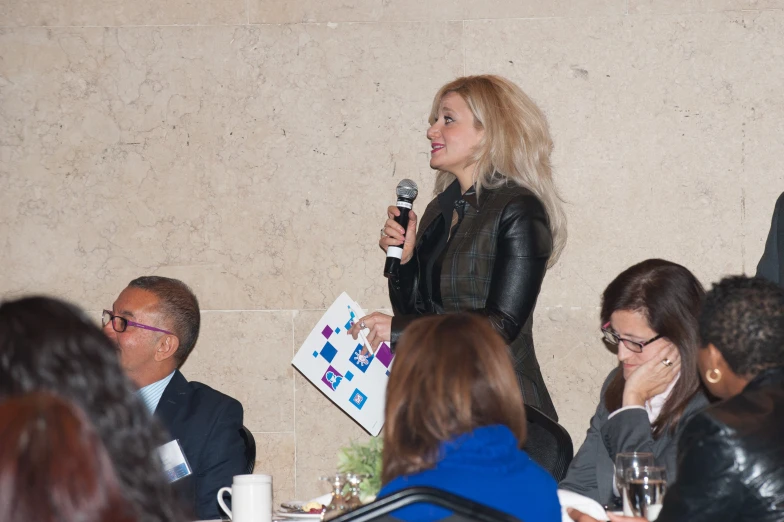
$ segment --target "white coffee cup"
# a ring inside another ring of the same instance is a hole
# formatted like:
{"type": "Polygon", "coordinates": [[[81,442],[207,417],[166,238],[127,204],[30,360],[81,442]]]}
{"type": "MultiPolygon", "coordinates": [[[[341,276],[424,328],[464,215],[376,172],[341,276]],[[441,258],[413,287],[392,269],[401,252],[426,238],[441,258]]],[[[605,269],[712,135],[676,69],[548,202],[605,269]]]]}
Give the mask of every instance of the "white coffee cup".
{"type": "Polygon", "coordinates": [[[219,490],[217,496],[218,503],[233,522],[272,522],[272,479],[270,475],[253,474],[249,475],[238,475],[233,477],[232,487],[224,487],[219,490]],[[231,495],[233,510],[229,509],[224,502],[223,497],[227,491],[231,495]]]}

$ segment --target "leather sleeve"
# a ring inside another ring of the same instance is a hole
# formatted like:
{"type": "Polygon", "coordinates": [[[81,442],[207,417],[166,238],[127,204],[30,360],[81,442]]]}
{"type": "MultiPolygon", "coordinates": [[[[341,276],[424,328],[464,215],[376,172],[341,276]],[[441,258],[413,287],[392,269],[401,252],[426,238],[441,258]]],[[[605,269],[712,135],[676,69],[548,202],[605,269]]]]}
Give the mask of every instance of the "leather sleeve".
{"type": "Polygon", "coordinates": [[[393,351],[402,333],[411,322],[422,315],[419,311],[418,302],[419,297],[417,290],[419,282],[419,259],[415,249],[414,255],[409,262],[401,266],[397,276],[393,276],[388,279],[388,287],[391,305],[394,313],[391,325],[390,345],[393,351]]]}
{"type": "Polygon", "coordinates": [[[746,495],[746,490],[739,475],[741,466],[745,461],[745,455],[738,454],[733,442],[733,438],[724,425],[715,421],[708,413],[701,413],[694,416],[683,431],[679,445],[678,469],[679,473],[677,481],[668,480],[668,488],[662,510],[657,520],[661,522],[704,522],[724,520],[737,520],[746,495]]]}
{"type": "Polygon", "coordinates": [[[424,315],[430,315],[428,314],[409,314],[407,315],[395,315],[392,317],[390,339],[391,346],[390,347],[393,353],[395,352],[396,345],[400,338],[403,332],[410,323],[424,315]]]}
{"type": "Polygon", "coordinates": [[[511,200],[504,209],[500,219],[497,252],[492,274],[490,291],[484,307],[474,312],[487,316],[495,328],[508,344],[515,340],[532,312],[538,296],[552,249],[552,238],[546,213],[540,201],[534,195],[521,195],[511,200]]]}
{"type": "Polygon", "coordinates": [[[217,502],[217,493],[220,488],[231,486],[234,475],[246,474],[245,443],[240,434],[240,430],[243,424],[243,409],[240,403],[233,399],[226,399],[226,404],[222,404],[212,422],[209,434],[206,439],[210,442],[205,445],[202,453],[200,469],[194,471],[196,475],[196,496],[195,501],[198,518],[204,520],[220,519],[224,514],[217,502]]]}
{"type": "Polygon", "coordinates": [[[421,265],[418,253],[418,249],[422,241],[426,240],[424,236],[440,212],[438,198],[434,198],[427,206],[420,220],[417,231],[417,245],[414,251],[412,259],[406,264],[401,264],[398,276],[388,278],[388,288],[390,299],[394,314],[391,325],[390,348],[394,351],[399,338],[406,327],[414,320],[422,316],[426,308],[419,290],[421,265]]]}
{"type": "Polygon", "coordinates": [[[398,273],[388,278],[388,289],[391,303],[394,313],[404,315],[412,312],[416,309],[417,290],[419,275],[419,261],[416,250],[407,264],[401,264],[398,273]]]}

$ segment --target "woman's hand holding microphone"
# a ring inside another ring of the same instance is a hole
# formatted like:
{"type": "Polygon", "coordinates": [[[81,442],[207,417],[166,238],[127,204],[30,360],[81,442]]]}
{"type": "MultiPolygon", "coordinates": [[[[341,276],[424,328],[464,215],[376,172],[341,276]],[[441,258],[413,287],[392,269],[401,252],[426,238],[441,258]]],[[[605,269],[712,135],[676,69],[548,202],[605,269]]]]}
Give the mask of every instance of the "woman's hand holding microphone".
{"type": "Polygon", "coordinates": [[[393,205],[388,207],[388,218],[381,231],[381,237],[378,244],[385,253],[389,246],[402,246],[403,252],[401,260],[401,264],[405,264],[412,258],[416,239],[417,216],[412,209],[409,213],[409,218],[407,230],[404,230],[402,226],[394,220],[400,215],[400,209],[393,205]]]}

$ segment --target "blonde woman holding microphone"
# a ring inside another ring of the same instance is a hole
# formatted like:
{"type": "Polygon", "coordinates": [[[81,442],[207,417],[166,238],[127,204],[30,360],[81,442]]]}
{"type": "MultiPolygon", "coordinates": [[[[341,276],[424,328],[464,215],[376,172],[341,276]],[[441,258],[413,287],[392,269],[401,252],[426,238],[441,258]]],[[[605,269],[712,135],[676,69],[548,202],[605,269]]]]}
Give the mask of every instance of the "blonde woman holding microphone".
{"type": "Polygon", "coordinates": [[[408,324],[420,317],[436,314],[470,312],[486,316],[510,348],[517,380],[525,401],[557,421],[557,415],[536,360],[532,334],[533,312],[546,270],[556,262],[566,242],[566,219],[552,176],[550,157],[553,146],[545,115],[517,85],[496,75],[461,77],[443,86],[434,97],[427,137],[431,144],[430,167],[438,171],[434,198],[427,206],[420,224],[414,211],[410,212],[407,230],[395,221],[400,209],[390,206],[379,244],[381,248],[402,247],[400,271],[387,282],[394,316],[376,312],[361,318],[349,332],[356,338],[362,328],[369,328],[368,340],[375,348],[383,341],[395,343],[408,324]]]}

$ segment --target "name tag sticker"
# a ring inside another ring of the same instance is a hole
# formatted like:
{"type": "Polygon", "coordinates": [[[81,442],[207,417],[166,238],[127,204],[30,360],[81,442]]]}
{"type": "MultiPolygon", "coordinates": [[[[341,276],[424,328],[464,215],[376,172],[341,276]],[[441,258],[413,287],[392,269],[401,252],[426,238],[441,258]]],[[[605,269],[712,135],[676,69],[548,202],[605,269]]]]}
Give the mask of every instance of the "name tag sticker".
{"type": "Polygon", "coordinates": [[[179,440],[173,440],[157,448],[158,455],[162,463],[164,472],[169,482],[172,483],[192,474],[192,470],[187,461],[181,447],[179,440]]]}

